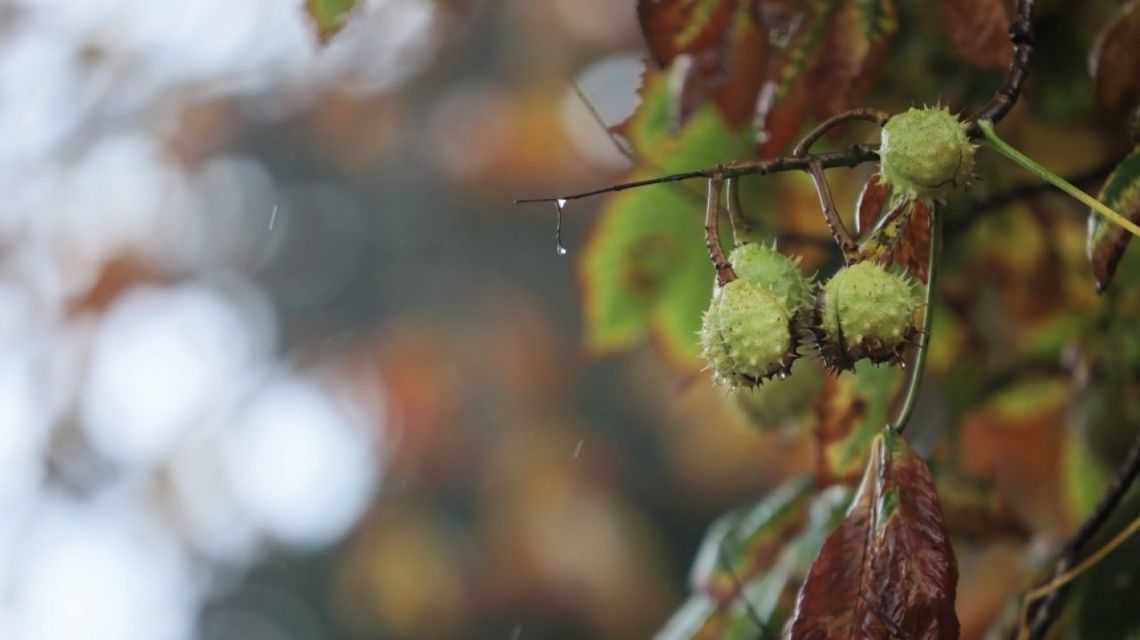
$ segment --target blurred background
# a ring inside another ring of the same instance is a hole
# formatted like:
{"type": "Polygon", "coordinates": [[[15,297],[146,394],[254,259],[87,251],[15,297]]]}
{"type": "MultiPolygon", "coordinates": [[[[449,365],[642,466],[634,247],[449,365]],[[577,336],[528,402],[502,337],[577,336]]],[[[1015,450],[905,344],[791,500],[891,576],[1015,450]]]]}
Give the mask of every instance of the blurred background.
{"type": "Polygon", "coordinates": [[[3,0],[0,8],[0,459],[0,638],[22,640],[413,638],[635,638],[657,629],[685,595],[685,573],[705,527],[715,516],[808,464],[804,438],[752,432],[724,412],[709,386],[671,372],[648,352],[596,361],[583,356],[573,261],[596,202],[568,207],[564,235],[569,257],[555,253],[553,207],[512,205],[513,198],[567,191],[618,179],[629,167],[597,120],[615,124],[632,110],[643,47],[631,2],[607,0],[370,0],[327,48],[317,45],[300,0],[3,0]]]}

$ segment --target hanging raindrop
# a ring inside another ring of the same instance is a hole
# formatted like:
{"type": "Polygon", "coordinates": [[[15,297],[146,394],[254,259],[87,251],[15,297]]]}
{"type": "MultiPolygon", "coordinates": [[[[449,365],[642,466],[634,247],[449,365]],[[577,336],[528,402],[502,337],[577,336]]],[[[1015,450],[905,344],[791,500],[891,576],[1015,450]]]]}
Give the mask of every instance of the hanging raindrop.
{"type": "Polygon", "coordinates": [[[555,232],[556,248],[557,255],[563,256],[567,254],[567,250],[564,245],[562,239],[562,224],[563,210],[568,200],[559,198],[555,201],[556,217],[556,228],[555,232]]]}

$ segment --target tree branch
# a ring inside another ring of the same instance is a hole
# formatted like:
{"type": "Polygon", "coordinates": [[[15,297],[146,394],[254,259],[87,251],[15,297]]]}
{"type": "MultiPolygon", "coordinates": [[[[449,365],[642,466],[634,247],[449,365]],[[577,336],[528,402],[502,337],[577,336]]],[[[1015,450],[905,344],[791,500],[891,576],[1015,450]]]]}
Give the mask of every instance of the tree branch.
{"type": "Polygon", "coordinates": [[[819,124],[803,138],[793,151],[793,157],[802,157],[806,156],[811,147],[824,135],[833,128],[848,121],[860,120],[873,122],[881,126],[890,118],[890,114],[876,109],[868,108],[855,108],[836,115],[819,124]]]}
{"type": "Polygon", "coordinates": [[[733,232],[733,247],[740,247],[748,237],[751,231],[751,227],[743,212],[740,198],[738,178],[733,178],[726,181],[726,205],[733,232]]]}
{"type": "Polygon", "coordinates": [[[818,163],[821,168],[854,167],[864,163],[878,160],[877,145],[857,145],[851,146],[848,150],[801,157],[784,157],[761,161],[736,162],[714,167],[612,185],[604,188],[573,194],[550,197],[515,199],[515,204],[555,202],[559,200],[572,201],[612,192],[617,192],[651,185],[678,182],[699,178],[708,179],[716,178],[728,179],[749,175],[767,175],[790,171],[807,171],[811,163],[818,163]]]}
{"type": "MultiPolygon", "coordinates": [[[[1067,543],[1062,547],[1055,565],[1050,581],[1066,573],[1073,565],[1082,551],[1110,518],[1140,474],[1140,434],[1132,445],[1111,486],[1089,517],[1067,543]]],[[[1050,593],[1031,614],[1033,621],[1030,631],[1030,639],[1037,640],[1043,638],[1058,614],[1067,591],[1065,588],[1058,588],[1050,593]]]]}
{"type": "Polygon", "coordinates": [[[704,228],[706,244],[710,259],[716,272],[717,284],[722,287],[736,279],[736,275],[724,252],[719,236],[719,215],[722,205],[723,179],[718,176],[709,179],[705,224],[704,228]]]}
{"type": "Polygon", "coordinates": [[[1010,39],[1013,44],[1013,56],[1004,82],[990,101],[973,115],[971,124],[968,130],[970,137],[975,139],[981,137],[982,133],[976,121],[987,120],[996,123],[1005,117],[1016,103],[1020,96],[1024,82],[1028,74],[1034,47],[1034,38],[1031,19],[1033,10],[1034,0],[1018,0],[1015,11],[1015,16],[1010,28],[1010,39]]]}
{"type": "Polygon", "coordinates": [[[839,214],[832,194],[822,167],[818,161],[813,161],[809,163],[808,169],[816,188],[825,220],[835,241],[841,249],[846,264],[852,264],[860,259],[861,255],[857,244],[844,224],[839,214]]]}

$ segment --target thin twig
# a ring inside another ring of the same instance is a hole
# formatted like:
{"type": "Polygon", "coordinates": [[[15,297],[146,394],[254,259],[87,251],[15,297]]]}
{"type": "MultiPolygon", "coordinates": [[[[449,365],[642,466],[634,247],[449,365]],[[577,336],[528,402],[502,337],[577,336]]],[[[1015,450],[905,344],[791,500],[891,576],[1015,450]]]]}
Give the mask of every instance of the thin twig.
{"type": "Polygon", "coordinates": [[[745,593],[744,586],[731,564],[725,552],[725,540],[722,538],[718,547],[718,563],[723,571],[727,573],[732,581],[736,597],[734,598],[743,601],[747,615],[759,631],[764,640],[775,639],[775,635],[761,617],[745,593]]]}
{"type": "MultiPolygon", "coordinates": [[[[1108,542],[1075,567],[1056,577],[1048,583],[1029,592],[1026,596],[1025,605],[1044,597],[1053,594],[1098,564],[1123,544],[1140,529],[1140,518],[1134,518],[1126,527],[1119,532],[1108,542]]],[[[1026,640],[1032,637],[1040,638],[1042,636],[1031,636],[1029,631],[1026,627],[1026,622],[1023,617],[1020,621],[1019,638],[1026,640]]],[[[1048,630],[1042,630],[1042,635],[1048,630]]]]}
{"type": "Polygon", "coordinates": [[[812,177],[826,222],[833,237],[840,248],[847,264],[852,264],[860,259],[859,248],[844,224],[839,214],[821,165],[818,160],[811,160],[808,165],[808,171],[812,177]]]}
{"type": "Polygon", "coordinates": [[[751,231],[750,225],[744,215],[740,198],[738,178],[731,178],[726,181],[726,191],[727,209],[733,232],[733,247],[740,247],[749,236],[751,231]]]}
{"type": "Polygon", "coordinates": [[[1093,210],[1108,220],[1124,228],[1136,236],[1140,236],[1140,226],[1116,210],[1085,192],[1002,140],[995,131],[992,122],[982,120],[977,123],[983,133],[985,140],[990,147],[1024,169],[1038,176],[1093,210]]]}
{"type": "Polygon", "coordinates": [[[590,114],[596,125],[600,127],[606,134],[611,143],[618,152],[632,162],[636,162],[638,159],[636,151],[624,140],[614,133],[613,129],[606,124],[597,107],[594,103],[586,94],[579,81],[576,78],[572,83],[573,90],[578,98],[585,106],[590,114]]]}
{"type": "Polygon", "coordinates": [[[936,201],[930,210],[930,240],[928,269],[923,314],[923,326],[917,351],[914,360],[903,403],[891,427],[896,433],[901,434],[905,431],[915,405],[918,391],[925,368],[925,361],[929,348],[933,317],[933,303],[940,261],[942,238],[942,205],[936,201]]]}
{"type": "Polygon", "coordinates": [[[822,122],[807,134],[803,138],[793,151],[793,157],[804,157],[815,143],[834,127],[853,120],[860,120],[874,122],[882,127],[891,116],[885,112],[870,108],[855,108],[836,115],[822,122]]]}
{"type": "Polygon", "coordinates": [[[615,192],[652,185],[679,182],[698,178],[709,179],[716,177],[726,179],[749,175],[767,175],[795,170],[804,171],[809,170],[809,164],[816,163],[822,168],[851,167],[878,160],[877,145],[853,145],[847,150],[807,156],[801,158],[785,157],[762,161],[737,162],[725,165],[612,185],[607,187],[579,193],[548,197],[519,199],[515,200],[515,204],[554,202],[560,200],[570,201],[615,192]]]}
{"type": "MultiPolygon", "coordinates": [[[[1068,571],[1084,548],[1109,519],[1118,507],[1140,474],[1140,435],[1132,445],[1111,486],[1089,517],[1061,550],[1053,572],[1054,581],[1068,571]]],[[[1043,637],[1058,613],[1066,591],[1060,587],[1051,591],[1049,595],[1033,613],[1033,623],[1030,629],[1030,637],[1036,640],[1043,637]]]]}
{"type": "Polygon", "coordinates": [[[986,120],[996,123],[1000,121],[1008,114],[1019,98],[1028,73],[1034,47],[1034,36],[1032,26],[1032,16],[1034,0],[1017,0],[1014,18],[1011,24],[1009,33],[1013,48],[1013,54],[1004,83],[997,91],[990,101],[973,115],[968,133],[974,139],[981,137],[982,133],[976,122],[986,120]]]}
{"type": "Polygon", "coordinates": [[[718,176],[709,179],[705,224],[704,228],[706,245],[710,259],[716,272],[717,284],[722,287],[736,279],[736,275],[724,252],[719,236],[719,217],[723,188],[723,180],[718,176]]]}

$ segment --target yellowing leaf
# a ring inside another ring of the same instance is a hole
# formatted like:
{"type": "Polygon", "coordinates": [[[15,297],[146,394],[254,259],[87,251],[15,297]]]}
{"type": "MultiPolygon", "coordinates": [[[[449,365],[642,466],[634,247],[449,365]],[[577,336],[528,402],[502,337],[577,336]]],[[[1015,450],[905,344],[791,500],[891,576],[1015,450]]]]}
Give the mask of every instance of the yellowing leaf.
{"type": "Polygon", "coordinates": [[[709,528],[690,577],[695,594],[675,614],[656,637],[661,640],[750,640],[760,637],[776,637],[792,610],[794,595],[828,534],[839,524],[850,501],[851,489],[837,486],[812,495],[813,482],[798,478],[779,488],[758,504],[729,514],[709,528]]]}
{"type": "Polygon", "coordinates": [[[899,368],[874,366],[867,360],[856,364],[854,372],[829,379],[817,409],[819,420],[816,435],[818,442],[817,471],[822,484],[837,482],[854,484],[862,473],[873,440],[890,418],[891,405],[902,386],[904,372],[899,368]]]}
{"type": "MultiPolygon", "coordinates": [[[[703,194],[686,183],[645,187],[612,195],[606,202],[578,265],[585,312],[586,344],[593,353],[605,353],[630,347],[651,333],[674,362],[688,367],[699,365],[698,333],[702,313],[711,298],[714,272],[709,261],[703,238],[703,194]]],[[[750,133],[729,130],[716,108],[709,104],[694,113],[679,133],[671,132],[669,112],[674,106],[666,73],[647,75],[643,103],[625,129],[639,156],[654,159],[653,168],[636,170],[632,179],[706,167],[746,156],[751,145],[750,133]]]]}
{"type": "MultiPolygon", "coordinates": [[[[1098,291],[1104,291],[1110,284],[1132,236],[1127,230],[1109,221],[1099,214],[1090,211],[1088,224],[1087,253],[1095,278],[1098,291]]],[[[1134,222],[1140,222],[1140,148],[1137,148],[1119,164],[1107,180],[1099,196],[1100,200],[1134,222]]]]}

